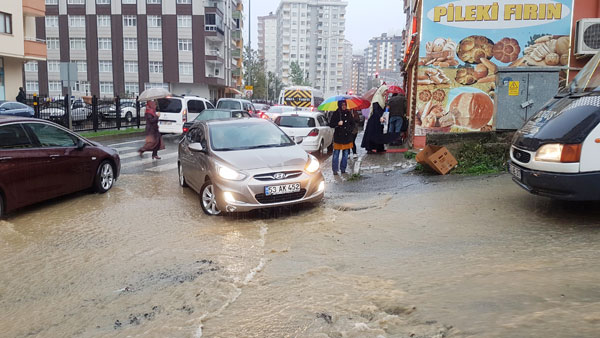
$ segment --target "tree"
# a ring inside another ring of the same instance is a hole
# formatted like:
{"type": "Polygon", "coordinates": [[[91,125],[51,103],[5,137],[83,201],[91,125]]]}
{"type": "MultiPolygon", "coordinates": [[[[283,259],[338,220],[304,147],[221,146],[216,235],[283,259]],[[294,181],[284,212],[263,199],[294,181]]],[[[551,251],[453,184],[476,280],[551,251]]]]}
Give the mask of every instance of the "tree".
{"type": "Polygon", "coordinates": [[[244,69],[244,84],[247,85],[253,86],[253,92],[252,99],[266,99],[266,84],[267,80],[265,74],[264,61],[259,57],[259,53],[247,46],[244,50],[244,57],[243,61],[244,69]]]}
{"type": "Polygon", "coordinates": [[[283,87],[283,83],[280,77],[279,77],[275,74],[271,72],[267,72],[268,92],[268,98],[266,99],[270,100],[277,101],[281,90],[283,87]]]}
{"type": "Polygon", "coordinates": [[[305,75],[303,70],[301,69],[299,64],[295,61],[293,61],[290,66],[291,78],[293,84],[296,85],[310,85],[310,83],[308,80],[308,74],[305,75]]]}

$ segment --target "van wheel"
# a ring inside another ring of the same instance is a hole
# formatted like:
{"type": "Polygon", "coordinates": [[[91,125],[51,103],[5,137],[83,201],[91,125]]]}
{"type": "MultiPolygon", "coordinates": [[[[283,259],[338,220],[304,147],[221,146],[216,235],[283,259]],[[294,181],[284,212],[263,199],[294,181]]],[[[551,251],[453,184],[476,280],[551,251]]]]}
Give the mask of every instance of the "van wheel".
{"type": "Polygon", "coordinates": [[[105,160],[98,167],[95,179],[95,187],[96,192],[100,193],[104,193],[111,189],[114,183],[114,171],[113,167],[109,161],[105,160]]]}
{"type": "Polygon", "coordinates": [[[178,169],[179,181],[179,185],[182,187],[188,187],[188,185],[186,181],[184,176],[182,167],[180,163],[178,163],[178,169]]]}
{"type": "Polygon", "coordinates": [[[222,212],[218,208],[216,198],[215,190],[214,186],[211,181],[206,181],[202,187],[200,191],[201,191],[201,205],[204,212],[208,215],[213,216],[217,216],[222,212]]]}

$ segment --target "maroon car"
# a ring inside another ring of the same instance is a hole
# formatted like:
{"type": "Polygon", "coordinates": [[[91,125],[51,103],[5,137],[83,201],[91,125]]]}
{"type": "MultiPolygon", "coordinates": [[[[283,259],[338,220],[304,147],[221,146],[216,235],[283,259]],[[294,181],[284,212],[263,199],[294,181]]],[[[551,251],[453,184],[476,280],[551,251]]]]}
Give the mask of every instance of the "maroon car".
{"type": "Polygon", "coordinates": [[[54,123],[38,119],[0,116],[0,217],[8,212],[21,207],[67,194],[91,188],[100,193],[108,191],[119,176],[120,168],[120,158],[116,151],[84,138],[54,123]]]}

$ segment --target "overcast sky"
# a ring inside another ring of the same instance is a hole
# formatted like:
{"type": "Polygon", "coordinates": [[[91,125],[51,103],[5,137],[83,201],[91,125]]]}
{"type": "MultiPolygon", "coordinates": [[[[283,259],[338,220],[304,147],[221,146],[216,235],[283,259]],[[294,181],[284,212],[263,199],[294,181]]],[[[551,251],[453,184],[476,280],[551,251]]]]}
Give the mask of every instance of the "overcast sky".
{"type": "MultiPolygon", "coordinates": [[[[381,35],[381,33],[396,34],[400,35],[405,25],[405,19],[403,11],[403,0],[345,0],[348,4],[346,11],[347,17],[345,34],[347,39],[353,43],[353,48],[355,52],[362,52],[368,45],[369,39],[381,35]]],[[[252,41],[253,48],[257,48],[257,17],[267,15],[271,12],[275,13],[281,0],[244,0],[245,10],[245,35],[244,40],[247,44],[249,16],[248,14],[249,6],[249,1],[251,4],[251,15],[252,41]]]]}

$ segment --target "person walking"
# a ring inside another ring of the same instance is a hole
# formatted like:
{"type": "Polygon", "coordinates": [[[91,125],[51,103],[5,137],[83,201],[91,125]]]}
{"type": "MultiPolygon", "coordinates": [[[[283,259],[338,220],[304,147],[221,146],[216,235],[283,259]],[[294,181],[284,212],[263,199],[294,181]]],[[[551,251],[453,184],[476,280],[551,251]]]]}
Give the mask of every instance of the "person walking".
{"type": "Polygon", "coordinates": [[[152,160],[158,160],[162,159],[158,156],[157,151],[165,149],[162,137],[159,131],[158,124],[160,113],[156,111],[156,102],[153,100],[147,102],[145,111],[145,115],[146,125],[145,130],[146,134],[145,143],[138,151],[140,157],[143,157],[143,153],[146,151],[152,151],[152,160]]]}
{"type": "Polygon", "coordinates": [[[20,86],[18,95],[16,97],[16,101],[22,103],[26,104],[26,94],[22,86],[21,88],[20,86]]]}
{"type": "Polygon", "coordinates": [[[383,116],[384,111],[384,107],[386,107],[386,101],[385,97],[387,90],[387,86],[381,86],[376,92],[373,98],[371,107],[372,111],[367,121],[367,124],[363,136],[361,147],[365,148],[369,154],[376,152],[377,154],[386,152],[384,144],[387,143],[387,139],[383,133],[384,126],[382,124],[386,122],[383,116]]]}
{"type": "Polygon", "coordinates": [[[338,175],[338,168],[340,169],[342,174],[346,173],[347,163],[349,152],[353,145],[353,140],[354,120],[351,112],[347,110],[347,106],[344,100],[338,101],[338,109],[331,115],[329,126],[334,129],[334,150],[332,160],[333,175],[338,175]],[[342,153],[341,162],[340,161],[340,152],[342,153]]]}
{"type": "Polygon", "coordinates": [[[403,120],[406,113],[406,97],[402,94],[394,93],[388,102],[389,112],[390,119],[389,122],[388,134],[394,134],[392,139],[391,145],[401,145],[401,136],[403,120]]]}

